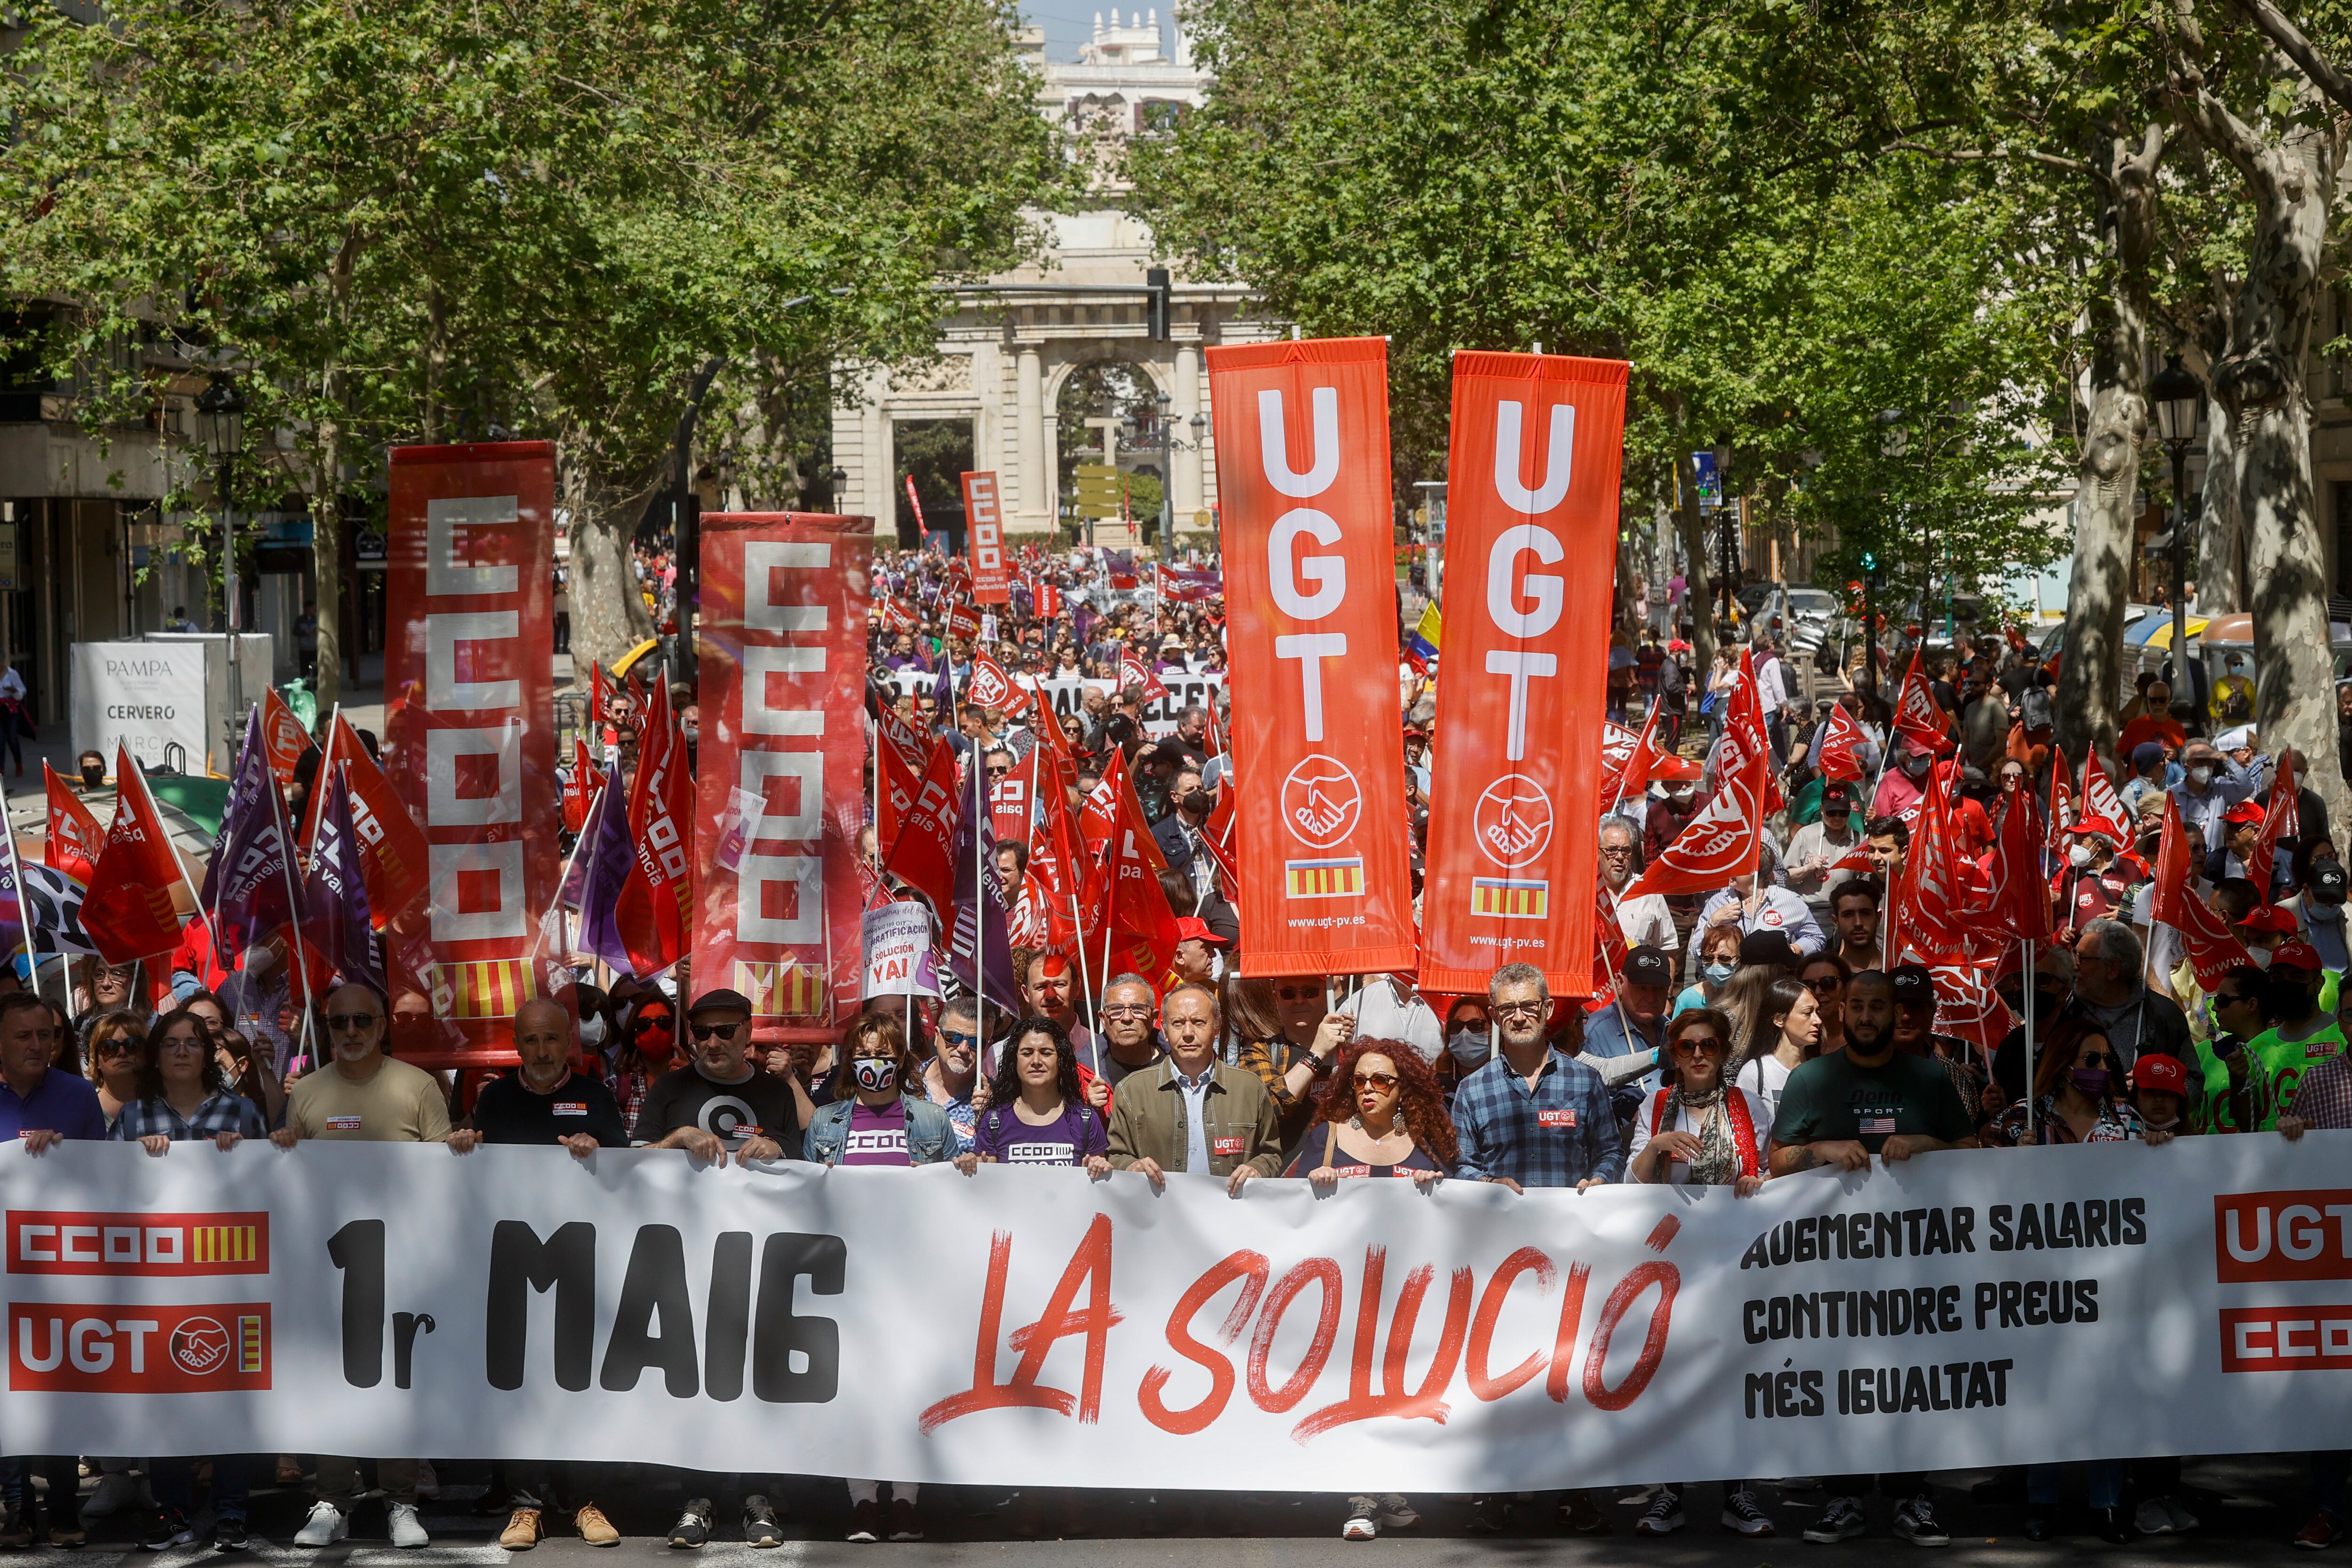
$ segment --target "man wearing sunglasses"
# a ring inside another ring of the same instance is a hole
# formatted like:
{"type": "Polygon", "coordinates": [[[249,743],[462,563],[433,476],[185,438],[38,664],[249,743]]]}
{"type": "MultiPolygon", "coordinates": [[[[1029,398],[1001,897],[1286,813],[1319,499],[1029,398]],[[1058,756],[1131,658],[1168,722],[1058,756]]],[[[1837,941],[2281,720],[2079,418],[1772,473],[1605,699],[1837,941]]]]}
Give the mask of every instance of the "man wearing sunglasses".
{"type": "MultiPolygon", "coordinates": [[[[291,1151],[302,1141],[445,1142],[463,1152],[478,1140],[470,1131],[453,1140],[443,1089],[432,1073],[383,1055],[389,1013],[383,996],[370,985],[346,982],[327,994],[324,1012],[330,1064],[301,1078],[288,1094],[285,1126],[270,1135],[273,1144],[291,1151]]],[[[323,1547],[346,1538],[360,1484],[358,1462],[348,1457],[320,1455],[317,1461],[313,1505],[294,1540],[299,1546],[323,1547]]],[[[415,1508],[419,1462],[410,1458],[378,1460],[378,1483],[388,1499],[388,1534],[396,1546],[419,1549],[430,1543],[415,1508]]]]}
{"type": "Polygon", "coordinates": [[[649,1088],[635,1129],[635,1139],[646,1147],[684,1150],[695,1158],[723,1165],[730,1152],[745,1163],[795,1157],[803,1140],[792,1090],[782,1079],[756,1070],[750,1058],[751,1006],[748,999],[730,988],[705,993],[688,1012],[692,1051],[688,1068],[667,1073],[649,1088]]]}

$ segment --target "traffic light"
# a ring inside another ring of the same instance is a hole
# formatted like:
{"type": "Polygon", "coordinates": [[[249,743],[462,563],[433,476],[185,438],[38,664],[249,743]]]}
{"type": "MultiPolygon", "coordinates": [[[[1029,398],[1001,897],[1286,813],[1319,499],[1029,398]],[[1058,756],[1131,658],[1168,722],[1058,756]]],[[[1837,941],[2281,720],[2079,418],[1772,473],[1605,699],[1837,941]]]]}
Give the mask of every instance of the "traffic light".
{"type": "Polygon", "coordinates": [[[1170,270],[1162,266],[1147,268],[1147,337],[1151,342],[1165,342],[1171,339],[1171,285],[1170,270]]]}

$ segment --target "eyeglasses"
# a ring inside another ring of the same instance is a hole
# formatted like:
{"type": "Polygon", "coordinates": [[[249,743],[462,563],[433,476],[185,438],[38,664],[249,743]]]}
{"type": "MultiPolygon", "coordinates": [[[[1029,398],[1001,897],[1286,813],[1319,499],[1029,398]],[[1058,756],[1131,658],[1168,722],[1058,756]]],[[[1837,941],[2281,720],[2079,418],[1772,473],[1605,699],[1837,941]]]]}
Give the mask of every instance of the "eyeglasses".
{"type": "Polygon", "coordinates": [[[1808,988],[1815,993],[1834,992],[1842,987],[1843,978],[1833,972],[1802,982],[1808,988]]]}
{"type": "Polygon", "coordinates": [[[2078,1057],[2076,1065],[2080,1067],[2113,1068],[2118,1065],[2116,1057],[2109,1053],[2096,1052],[2078,1057]]]}
{"type": "Polygon", "coordinates": [[[658,1026],[667,1028],[674,1027],[668,1016],[665,1014],[633,1018],[630,1025],[630,1034],[640,1035],[649,1032],[658,1026]]]}
{"type": "Polygon", "coordinates": [[[105,1042],[98,1047],[97,1053],[101,1056],[127,1056],[135,1054],[136,1047],[130,1039],[118,1037],[105,1042]]]}
{"type": "Polygon", "coordinates": [[[1527,1000],[1495,1003],[1493,1009],[1494,1014],[1498,1016],[1539,1016],[1548,1010],[1549,1002],[1543,1000],[1527,1000]]]}
{"type": "Polygon", "coordinates": [[[1603,857],[1617,858],[1628,858],[1634,853],[1632,846],[1613,846],[1602,845],[1599,851],[1603,857]]]}
{"type": "Polygon", "coordinates": [[[1674,1051],[1680,1056],[1696,1056],[1709,1052],[1719,1053],[1725,1050],[1725,1044],[1720,1038],[1710,1036],[1685,1037],[1674,1042],[1674,1051]]]}
{"type": "MultiPolygon", "coordinates": [[[[182,1050],[200,1052],[206,1048],[205,1042],[196,1036],[171,1037],[160,1042],[159,1050],[182,1050]]],[[[106,1054],[116,1054],[118,1047],[109,1047],[106,1054]]],[[[129,1047],[119,1047],[123,1054],[128,1054],[129,1047]]]]}
{"type": "Polygon", "coordinates": [[[374,1024],[381,1016],[371,1012],[354,1014],[330,1014],[325,1016],[326,1025],[331,1030],[358,1030],[367,1028],[374,1024]]]}
{"type": "Polygon", "coordinates": [[[689,1030],[694,1039],[698,1041],[707,1040],[714,1037],[731,1037],[739,1025],[690,1026],[689,1030]]]}
{"type": "Polygon", "coordinates": [[[1359,1086],[1368,1086],[1383,1089],[1395,1088],[1400,1080],[1396,1075],[1388,1073],[1359,1071],[1353,1075],[1353,1081],[1359,1086]]]}
{"type": "Polygon", "coordinates": [[[2257,1000],[2253,996],[2235,994],[2216,992],[2213,996],[2214,1003],[2217,1007],[2221,1007],[2251,1004],[2257,1000]]]}
{"type": "Polygon", "coordinates": [[[1309,999],[1321,999],[1326,994],[1320,985],[1312,987],[1301,986],[1277,986],[1275,993],[1278,999],[1285,1001],[1293,1001],[1309,999]]]}
{"type": "Polygon", "coordinates": [[[1100,1009],[1104,1017],[1110,1018],[1150,1018],[1153,1009],[1149,1005],[1108,1005],[1100,1009]]]}
{"type": "Polygon", "coordinates": [[[942,1028],[938,1031],[939,1038],[950,1047],[961,1049],[971,1049],[977,1044],[977,1034],[942,1028]]]}

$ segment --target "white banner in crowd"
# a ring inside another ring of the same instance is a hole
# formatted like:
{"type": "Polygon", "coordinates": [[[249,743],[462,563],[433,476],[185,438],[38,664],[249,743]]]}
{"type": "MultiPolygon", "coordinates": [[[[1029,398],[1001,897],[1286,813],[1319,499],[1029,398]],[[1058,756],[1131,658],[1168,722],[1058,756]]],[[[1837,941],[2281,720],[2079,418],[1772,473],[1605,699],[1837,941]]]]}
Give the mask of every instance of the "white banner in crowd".
{"type": "MultiPolygon", "coordinates": [[[[1179,714],[1188,706],[1208,707],[1226,681],[1224,672],[1192,674],[1162,674],[1159,678],[1170,695],[1165,699],[1148,701],[1140,708],[1147,734],[1157,737],[1174,733],[1179,714]]],[[[1057,714],[1066,715],[1080,710],[1085,690],[1091,686],[1115,696],[1118,683],[1101,679],[1072,678],[1040,680],[1027,675],[1015,678],[1022,687],[1041,693],[1057,714]]],[[[892,676],[898,690],[905,695],[929,695],[936,690],[938,675],[900,671],[892,676]]],[[[960,700],[964,692],[961,681],[957,688],[960,700]]]]}
{"type": "Polygon", "coordinates": [[[2352,1133],[2188,1139],[2172,1145],[1927,1155],[1895,1168],[1773,1180],[1754,1198],[1655,1186],[1515,1194],[1490,1184],[1354,1181],[1320,1198],[1301,1180],[1254,1182],[1237,1200],[1209,1178],[1089,1180],[1069,1170],[709,1170],[678,1154],[340,1144],[176,1146],[163,1159],[122,1144],[0,1150],[9,1305],[0,1448],[18,1454],[287,1452],[653,1461],[698,1468],[973,1483],[1472,1491],[1738,1477],[1801,1467],[1822,1474],[2340,1446],[2352,1343],[2352,1133]]]}

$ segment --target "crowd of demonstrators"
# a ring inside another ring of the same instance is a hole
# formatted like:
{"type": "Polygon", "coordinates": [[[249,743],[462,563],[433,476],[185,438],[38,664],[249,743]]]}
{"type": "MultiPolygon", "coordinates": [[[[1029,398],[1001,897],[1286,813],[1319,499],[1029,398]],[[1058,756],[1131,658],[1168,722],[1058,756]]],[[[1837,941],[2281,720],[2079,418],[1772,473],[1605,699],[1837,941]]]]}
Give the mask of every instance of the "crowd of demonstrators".
{"type": "MultiPolygon", "coordinates": [[[[879,1000],[821,1040],[756,1041],[751,1002],[680,973],[526,1003],[510,1022],[516,1068],[467,1089],[385,1055],[386,999],[350,984],[302,1008],[282,942],[257,942],[212,990],[183,973],[159,1015],[136,969],[81,963],[67,1006],[0,994],[0,1125],[37,1154],[60,1138],[135,1140],[154,1158],[184,1141],[268,1139],[293,1159],[315,1138],[532,1146],[574,1160],[625,1144],[705,1164],[1040,1166],[1038,1180],[1214,1182],[1237,1197],[1256,1180],[1304,1181],[1335,1199],[1358,1176],[1583,1193],[1618,1182],[1729,1187],[1739,1196],[1793,1173],[2022,1144],[2112,1143],[2347,1126],[2352,1089],[2336,1010],[2347,880],[2316,796],[2304,791],[2298,829],[2257,865],[2272,762],[2242,723],[2211,739],[2150,682],[2113,775],[2132,830],[2042,834],[2057,939],[1995,985],[2014,1011],[2032,994],[2034,1037],[1967,1038],[1894,925],[1921,802],[1946,790],[1959,853],[1982,863],[2003,823],[2050,800],[2049,679],[2021,643],[1958,650],[1931,671],[1950,732],[1934,748],[1901,737],[1871,675],[1814,705],[1769,637],[1750,649],[1781,798],[1753,869],[1696,891],[1625,896],[1712,798],[1711,769],[1626,793],[1594,826],[1601,895],[1625,948],[1605,1005],[1554,997],[1542,969],[1507,963],[1470,995],[1423,994],[1411,974],[1248,976],[1244,934],[1212,834],[1234,774],[1222,682],[1207,705],[1156,699],[1149,682],[1223,673],[1223,602],[1154,594],[1105,554],[1030,559],[977,639],[950,564],[930,552],[884,552],[877,561],[871,710],[940,736],[992,784],[1009,780],[1052,723],[1078,766],[1079,797],[1122,763],[1151,826],[1177,941],[1167,973],[1112,971],[1035,939],[1010,953],[1017,1006],[978,1005],[968,994],[879,1000]],[[2149,911],[2157,829],[2168,803],[2198,840],[2197,890],[2249,951],[2209,992],[2149,911]],[[964,700],[982,654],[1037,696],[1018,713],[964,700]],[[1859,778],[1823,772],[1832,722],[1858,731],[1859,778]]],[[[1717,735],[1741,673],[1731,650],[1701,679],[1666,624],[1612,657],[1615,717],[1637,727],[1653,701],[1669,748],[1692,706],[1717,735]]],[[[498,1472],[502,1546],[526,1551],[562,1521],[591,1545],[616,1543],[610,1467],[513,1464],[498,1472]]],[[[785,1539],[782,1477],[691,1475],[668,1544],[693,1550],[735,1528],[754,1547],[785,1539]]],[[[83,1541],[74,1458],[0,1461],[0,1545],[83,1541]]],[[[2178,1460],[2098,1461],[2087,1474],[2095,1529],[2158,1535],[2196,1526],[2180,1504],[2178,1460]]],[[[1895,1535],[1925,1546],[1948,1539],[1926,1476],[1837,1477],[1804,1537],[1840,1542],[1867,1530],[1866,1494],[1887,1498],[1895,1535]]],[[[1401,665],[1397,693],[1417,879],[1438,735],[1429,671],[1401,665]]],[[[914,1483],[844,1478],[851,1541],[919,1541],[928,1530],[914,1483]]],[[[300,1546],[343,1540],[363,1486],[356,1460],[319,1456],[300,1546]]],[[[203,1461],[150,1461],[157,1548],[194,1540],[203,1461]]],[[[256,1456],[209,1461],[214,1545],[243,1546],[256,1456]]],[[[384,1458],[375,1467],[395,1543],[422,1545],[423,1461],[384,1458]]],[[[2346,1453],[2312,1455],[2310,1546],[2340,1539],[2346,1453]]],[[[1402,1495],[1351,1495],[1340,1532],[1360,1541],[1420,1521],[1402,1495]]],[[[1087,1511],[1076,1492],[1024,1498],[1020,1533],[1083,1532],[1087,1511]]],[[[1772,1533],[1753,1480],[1726,1482],[1719,1522],[1742,1535],[1772,1533]]],[[[2056,1532],[2057,1471],[2034,1466],[2021,1479],[2034,1538],[2056,1532]]],[[[636,566],[657,626],[675,613],[675,563],[648,547],[636,566]]],[[[1633,1528],[1646,1537],[1684,1528],[1687,1486],[1659,1487],[1633,1528]]],[[[1578,1534],[1611,1529],[1593,1497],[1572,1489],[1544,1517],[1578,1534]]],[[[1520,1499],[1474,1496],[1467,1528],[1504,1530],[1520,1499]]],[[[998,845],[998,867],[1017,899],[1030,855],[1017,835],[998,845]]],[[[635,742],[625,706],[615,728],[625,763],[635,742]]],[[[281,1484],[303,1479],[295,1457],[275,1456],[281,1484]]]]}

